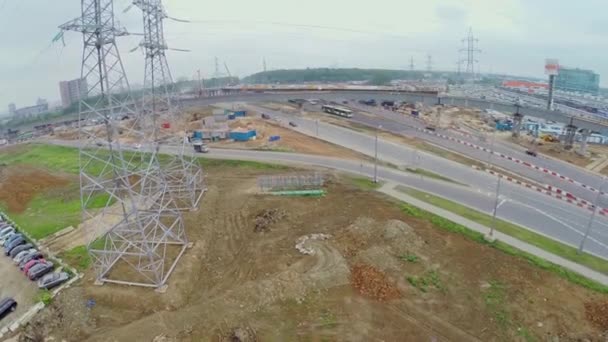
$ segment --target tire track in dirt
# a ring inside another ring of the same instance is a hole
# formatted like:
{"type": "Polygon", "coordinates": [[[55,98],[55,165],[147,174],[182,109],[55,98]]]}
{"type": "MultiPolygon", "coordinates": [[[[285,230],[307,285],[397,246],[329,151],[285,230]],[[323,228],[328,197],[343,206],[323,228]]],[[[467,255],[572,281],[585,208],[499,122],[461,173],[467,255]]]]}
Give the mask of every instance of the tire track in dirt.
{"type": "Polygon", "coordinates": [[[218,327],[225,323],[223,313],[230,312],[232,321],[237,321],[254,313],[275,302],[286,299],[301,298],[312,289],[323,289],[348,284],[349,280],[349,269],[346,261],[338,250],[327,241],[315,242],[310,245],[315,249],[316,253],[311,256],[304,256],[285,270],[266,279],[246,282],[235,288],[226,290],[218,295],[210,294],[178,312],[159,312],[155,313],[111,331],[106,331],[94,336],[89,340],[94,341],[123,340],[120,338],[128,336],[130,340],[151,340],[156,336],[171,331],[181,331],[184,326],[192,326],[205,332],[218,327]],[[200,316],[205,317],[204,324],[200,320],[200,316]],[[161,327],[157,322],[163,322],[161,327]]]}

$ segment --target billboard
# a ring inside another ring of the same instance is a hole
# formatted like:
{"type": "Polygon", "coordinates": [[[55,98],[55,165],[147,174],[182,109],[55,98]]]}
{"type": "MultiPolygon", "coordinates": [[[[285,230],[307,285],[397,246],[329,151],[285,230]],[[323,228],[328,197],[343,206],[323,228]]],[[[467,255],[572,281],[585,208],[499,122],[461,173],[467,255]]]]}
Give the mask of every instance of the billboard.
{"type": "Polygon", "coordinates": [[[548,75],[558,75],[559,71],[559,63],[557,59],[546,59],[545,64],[545,74],[548,75]]]}

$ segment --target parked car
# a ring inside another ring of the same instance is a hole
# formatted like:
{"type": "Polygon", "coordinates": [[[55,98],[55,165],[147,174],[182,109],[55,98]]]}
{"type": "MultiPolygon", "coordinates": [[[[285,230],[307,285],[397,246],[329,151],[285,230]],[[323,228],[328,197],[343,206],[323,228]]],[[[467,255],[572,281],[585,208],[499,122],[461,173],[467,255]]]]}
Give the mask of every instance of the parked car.
{"type": "Polygon", "coordinates": [[[19,265],[20,269],[23,270],[26,264],[33,260],[42,259],[43,257],[42,252],[41,254],[38,250],[37,252],[31,254],[23,258],[19,265]]]}
{"type": "Polygon", "coordinates": [[[27,243],[26,239],[22,236],[18,236],[10,241],[5,247],[5,254],[6,256],[10,255],[10,251],[15,248],[19,246],[27,243]]]}
{"type": "Polygon", "coordinates": [[[26,251],[32,249],[34,246],[30,243],[26,243],[12,249],[9,253],[9,257],[12,258],[13,258],[23,251],[26,251]]]}
{"type": "Polygon", "coordinates": [[[433,126],[426,126],[425,129],[429,131],[435,132],[436,130],[437,129],[433,126]]]}
{"type": "Polygon", "coordinates": [[[5,222],[0,222],[0,232],[6,228],[11,227],[9,223],[5,222]]]}
{"type": "Polygon", "coordinates": [[[23,260],[25,258],[29,255],[34,253],[38,252],[35,248],[31,248],[31,249],[23,251],[16,255],[13,259],[14,263],[17,265],[19,265],[23,260]]]}
{"type": "Polygon", "coordinates": [[[263,113],[261,115],[262,119],[270,119],[270,115],[263,113]]]}
{"type": "Polygon", "coordinates": [[[3,253],[7,256],[9,256],[11,251],[15,248],[21,245],[23,245],[27,243],[25,239],[23,237],[19,237],[15,239],[13,239],[5,248],[5,252],[3,253]]]}
{"type": "Polygon", "coordinates": [[[4,298],[0,303],[0,319],[4,318],[7,315],[15,311],[17,307],[17,303],[14,299],[10,298],[4,298]]]}
{"type": "Polygon", "coordinates": [[[43,276],[53,271],[54,267],[54,263],[46,261],[48,262],[39,263],[34,266],[30,268],[27,274],[28,278],[33,281],[37,280],[43,276]]]}
{"type": "Polygon", "coordinates": [[[296,123],[292,121],[291,122],[290,120],[289,125],[293,127],[297,127],[298,126],[297,123],[296,123]]]}
{"type": "Polygon", "coordinates": [[[22,238],[23,238],[23,235],[19,233],[14,233],[16,234],[11,235],[11,237],[6,240],[3,245],[5,248],[9,245],[14,241],[17,239],[22,238]]]}
{"type": "Polygon", "coordinates": [[[4,238],[6,236],[10,233],[13,232],[14,234],[15,230],[13,227],[9,226],[6,226],[0,230],[0,239],[4,238]]]}
{"type": "Polygon", "coordinates": [[[18,233],[12,231],[8,233],[4,236],[5,237],[0,238],[0,246],[4,246],[5,243],[11,238],[18,233]]]}
{"type": "Polygon", "coordinates": [[[525,154],[526,153],[528,155],[535,157],[537,157],[537,152],[530,150],[526,150],[525,154]]]}
{"type": "Polygon", "coordinates": [[[49,290],[55,287],[60,285],[65,282],[69,279],[69,275],[67,273],[63,272],[58,272],[60,273],[54,273],[48,274],[42,277],[38,282],[38,287],[41,289],[45,289],[49,290]]]}
{"type": "Polygon", "coordinates": [[[23,273],[27,275],[31,269],[32,268],[38,264],[44,263],[47,261],[43,258],[38,258],[40,259],[35,259],[31,260],[25,264],[23,269],[23,273]]]}

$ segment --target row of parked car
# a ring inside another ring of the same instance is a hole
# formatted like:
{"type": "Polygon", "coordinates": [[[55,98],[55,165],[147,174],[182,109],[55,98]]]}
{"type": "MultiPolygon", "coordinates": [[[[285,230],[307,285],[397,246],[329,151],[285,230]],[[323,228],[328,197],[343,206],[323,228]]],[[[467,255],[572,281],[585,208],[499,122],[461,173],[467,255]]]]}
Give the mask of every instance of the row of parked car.
{"type": "MultiPolygon", "coordinates": [[[[37,284],[40,289],[50,289],[60,285],[69,279],[69,275],[64,272],[53,272],[54,268],[54,264],[50,261],[46,260],[43,254],[9,223],[0,215],[0,244],[4,249],[4,255],[10,258],[13,262],[26,276],[29,280],[38,282],[37,284]]],[[[16,309],[17,303],[13,298],[7,298],[0,301],[0,319],[16,309]]]]}

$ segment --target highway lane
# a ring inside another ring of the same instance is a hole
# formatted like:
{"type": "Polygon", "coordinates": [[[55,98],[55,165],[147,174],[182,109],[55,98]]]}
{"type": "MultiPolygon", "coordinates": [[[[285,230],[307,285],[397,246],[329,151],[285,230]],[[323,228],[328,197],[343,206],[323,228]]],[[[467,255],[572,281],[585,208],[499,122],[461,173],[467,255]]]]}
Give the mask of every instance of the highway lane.
{"type": "MultiPolygon", "coordinates": [[[[189,100],[183,103],[187,106],[208,105],[220,102],[253,102],[273,101],[284,102],[292,98],[313,98],[339,102],[343,100],[349,100],[349,106],[358,107],[357,101],[361,99],[385,99],[411,102],[416,101],[431,105],[436,104],[438,98],[425,95],[397,94],[385,94],[358,92],[339,92],[333,93],[323,92],[297,92],[293,93],[275,93],[243,94],[209,98],[189,100]]],[[[383,128],[397,134],[401,133],[421,138],[438,145],[480,160],[488,160],[488,154],[484,152],[437,137],[417,131],[412,127],[424,128],[421,122],[400,114],[372,107],[364,106],[364,110],[375,114],[379,117],[377,122],[368,117],[362,118],[356,115],[354,119],[366,124],[376,126],[381,123],[380,119],[384,118],[383,128]]],[[[549,158],[534,158],[508,144],[502,144],[498,140],[493,147],[496,151],[555,171],[588,185],[597,188],[601,185],[601,177],[569,164],[549,158]]],[[[494,156],[491,161],[500,167],[522,175],[538,182],[555,186],[563,189],[589,201],[594,200],[594,195],[583,188],[507,160],[494,156]]],[[[452,136],[489,148],[490,143],[454,134],[449,130],[440,130],[443,134],[452,136]]],[[[472,100],[470,104],[478,105],[483,107],[484,103],[472,100]]],[[[446,103],[451,102],[446,99],[442,99],[446,103]]]]}
{"type": "MultiPolygon", "coordinates": [[[[594,193],[578,185],[563,181],[555,177],[495,155],[490,158],[489,153],[442,138],[416,130],[426,128],[425,124],[419,120],[384,109],[350,104],[351,107],[377,115],[377,119],[355,113],[353,120],[369,126],[382,125],[384,129],[393,133],[417,137],[481,161],[489,161],[498,166],[539,182],[561,188],[579,197],[591,201],[596,197],[594,193]]],[[[525,154],[524,149],[519,150],[495,140],[493,151],[549,169],[588,185],[599,188],[603,179],[600,176],[590,173],[576,166],[549,158],[540,157],[533,157],[525,154]]],[[[491,145],[491,136],[484,140],[468,137],[454,133],[450,130],[438,129],[436,132],[456,138],[490,149],[491,145]]]]}
{"type": "MultiPolygon", "coordinates": [[[[497,217],[525,226],[539,233],[573,246],[578,246],[582,238],[586,221],[589,216],[589,211],[576,207],[570,206],[565,203],[546,199],[524,188],[524,194],[506,185],[501,192],[501,199],[506,199],[497,211],[497,217]],[[536,202],[527,200],[528,196],[533,198],[537,195],[536,202]],[[527,203],[519,203],[520,199],[527,203]]],[[[449,199],[488,214],[492,214],[495,192],[487,192],[439,181],[381,166],[377,172],[380,179],[408,186],[449,199]]],[[[262,152],[235,150],[214,149],[204,157],[252,160],[280,163],[291,163],[304,166],[314,165],[372,177],[374,172],[372,163],[351,161],[315,156],[286,153],[262,152]]],[[[608,236],[604,233],[608,231],[608,220],[601,218],[596,224],[590,238],[587,242],[585,250],[594,254],[608,258],[608,236]]]]}
{"type": "MultiPolygon", "coordinates": [[[[578,246],[582,238],[590,212],[524,188],[519,188],[509,183],[503,183],[500,194],[502,203],[497,212],[497,217],[514,222],[547,236],[573,246],[578,246]]],[[[491,215],[495,196],[495,179],[486,174],[469,169],[468,183],[473,183],[472,187],[467,187],[432,179],[382,166],[378,168],[378,179],[385,180],[419,189],[454,201],[491,215]]],[[[368,177],[373,177],[374,167],[370,162],[291,153],[238,150],[212,149],[210,153],[198,156],[206,158],[234,159],[293,164],[305,167],[318,166],[343,171],[368,177]]],[[[598,216],[587,244],[584,250],[608,259],[608,219],[598,216]]],[[[78,147],[78,141],[67,141],[53,140],[48,142],[65,146],[78,147]]],[[[161,153],[179,153],[181,147],[162,146],[161,153]]],[[[459,164],[453,165],[458,168],[459,164]]]]}
{"type": "MultiPolygon", "coordinates": [[[[506,209],[516,205],[518,209],[506,210],[503,214],[506,219],[528,227],[566,243],[577,246],[580,241],[591,213],[590,211],[509,182],[503,182],[500,193],[509,200],[506,209]]],[[[441,196],[470,206],[488,212],[488,204],[493,207],[497,178],[441,157],[378,138],[378,153],[379,159],[401,167],[411,166],[418,167],[434,172],[464,184],[469,184],[478,195],[474,198],[471,194],[462,197],[462,190],[454,191],[443,187],[439,189],[424,189],[441,196]]],[[[279,112],[258,108],[287,124],[290,120],[299,126],[293,129],[314,137],[318,128],[318,138],[349,148],[369,156],[374,156],[375,137],[333,125],[279,112]]],[[[599,255],[606,255],[608,242],[605,232],[608,231],[608,218],[597,215],[593,233],[599,243],[589,246],[588,250],[599,255]]]]}

